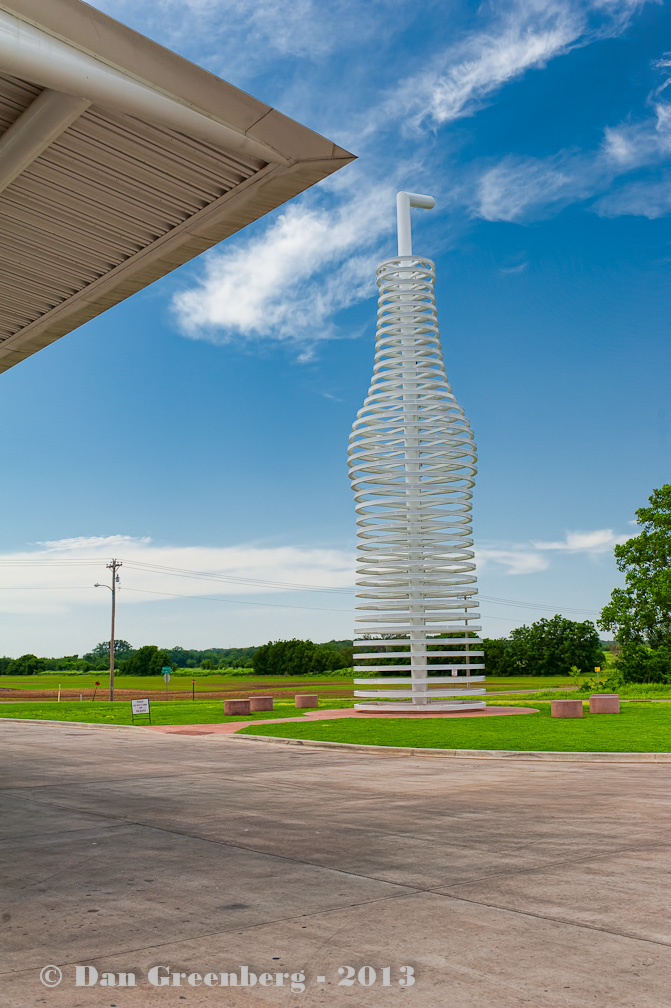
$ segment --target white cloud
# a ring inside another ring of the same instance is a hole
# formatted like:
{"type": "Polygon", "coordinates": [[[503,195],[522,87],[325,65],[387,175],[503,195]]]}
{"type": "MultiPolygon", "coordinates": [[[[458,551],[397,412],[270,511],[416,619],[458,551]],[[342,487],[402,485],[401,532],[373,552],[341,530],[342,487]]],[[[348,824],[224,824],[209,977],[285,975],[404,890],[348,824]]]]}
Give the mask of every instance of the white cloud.
{"type": "MultiPolygon", "coordinates": [[[[478,15],[488,19],[485,25],[468,33],[454,45],[434,57],[429,68],[402,81],[383,105],[385,119],[396,115],[417,127],[423,124],[434,127],[476,114],[502,87],[524,75],[528,70],[543,67],[550,61],[596,39],[621,34],[634,14],[648,0],[613,0],[567,3],[562,0],[514,0],[507,3],[481,5],[478,15]]],[[[371,130],[375,120],[371,117],[368,124],[371,130]]]]}
{"type": "Polygon", "coordinates": [[[140,0],[95,0],[94,5],[108,14],[121,19],[180,51],[197,46],[202,61],[205,50],[207,63],[215,64],[224,77],[249,75],[259,71],[270,55],[274,58],[285,56],[317,59],[345,45],[366,39],[382,28],[385,4],[362,7],[358,0],[332,0],[327,4],[314,0],[163,0],[147,3],[140,0]]]}
{"type": "Polygon", "coordinates": [[[628,183],[597,201],[595,208],[601,217],[638,216],[656,219],[671,214],[671,172],[664,172],[661,178],[654,181],[640,181],[628,183]]]}
{"type": "MultiPolygon", "coordinates": [[[[642,167],[655,167],[671,157],[671,105],[658,103],[651,118],[635,125],[628,124],[604,130],[604,144],[597,150],[585,153],[566,150],[545,158],[509,156],[483,171],[476,179],[470,201],[471,213],[487,220],[521,222],[546,216],[571,203],[591,198],[610,188],[618,177],[642,167]]],[[[671,212],[668,171],[660,176],[627,183],[599,198],[592,207],[600,216],[609,217],[627,214],[656,218],[671,212]]]]}
{"type": "Polygon", "coordinates": [[[629,535],[617,535],[611,528],[589,531],[567,531],[563,540],[545,541],[534,541],[530,543],[516,543],[512,542],[488,544],[476,551],[476,561],[479,571],[498,566],[503,568],[507,574],[514,575],[531,574],[546,570],[550,567],[549,553],[558,552],[579,555],[579,554],[594,555],[612,552],[614,546],[627,540],[629,535]]]}
{"type": "Polygon", "coordinates": [[[612,529],[602,529],[587,532],[579,531],[567,531],[564,540],[544,542],[534,542],[534,547],[539,550],[558,550],[573,553],[586,553],[590,554],[611,552],[616,544],[624,542],[630,537],[626,535],[616,535],[612,529]]]}
{"type": "Polygon", "coordinates": [[[620,124],[619,126],[605,129],[603,155],[615,165],[617,170],[631,170],[637,167],[654,163],[667,158],[671,151],[671,106],[667,102],[660,101],[653,103],[653,114],[641,122],[620,124]]]}
{"type": "Polygon", "coordinates": [[[500,272],[505,275],[514,275],[522,273],[527,269],[529,265],[528,261],[525,260],[514,265],[504,265],[499,267],[500,272]]]}
{"type": "MultiPolygon", "coordinates": [[[[220,344],[282,343],[296,348],[299,361],[310,359],[318,342],[343,335],[334,322],[339,312],[374,295],[374,267],[384,253],[379,240],[393,225],[393,188],[367,180],[365,192],[358,191],[362,172],[351,168],[320,187],[321,199],[315,192],[291,204],[267,224],[259,224],[251,240],[242,235],[199,260],[199,272],[172,301],[174,316],[183,335],[220,344]]],[[[434,128],[479,111],[509,82],[582,44],[621,32],[644,0],[508,0],[481,6],[475,14],[477,27],[432,56],[430,43],[419,74],[411,62],[408,75],[380,100],[363,100],[340,115],[352,133],[350,146],[360,153],[367,137],[375,137],[378,157],[382,132],[393,130],[396,165],[401,167],[397,137],[409,126],[434,128]]],[[[226,66],[216,67],[226,78],[243,49],[246,59],[258,51],[276,62],[278,54],[310,58],[341,50],[379,31],[388,21],[389,0],[363,5],[357,0],[336,0],[327,6],[315,0],[260,0],[252,5],[243,0],[163,0],[153,7],[124,0],[98,0],[109,13],[138,13],[181,39],[199,36],[200,57],[210,48],[226,66]]],[[[593,191],[580,180],[590,166],[563,154],[551,160],[508,159],[482,173],[476,187],[451,183],[449,201],[489,220],[520,220],[593,191]]],[[[625,139],[611,136],[610,149],[624,151],[625,139]]],[[[286,88],[305,87],[293,71],[286,88]]],[[[423,164],[422,150],[415,148],[413,169],[423,164]]],[[[391,234],[384,251],[393,252],[391,234]]],[[[406,158],[403,179],[411,172],[406,158]]]]}
{"type": "MultiPolygon", "coordinates": [[[[644,167],[656,169],[671,157],[671,104],[658,98],[671,81],[668,76],[650,97],[651,114],[636,122],[631,121],[605,128],[603,142],[599,148],[586,152],[564,150],[544,158],[508,156],[482,171],[474,182],[469,202],[472,214],[493,221],[523,221],[539,218],[558,211],[570,203],[594,197],[610,189],[617,178],[644,167]]],[[[626,183],[598,198],[592,208],[601,216],[635,215],[656,218],[671,213],[668,172],[626,183]]],[[[655,65],[666,71],[671,64],[671,60],[658,60],[655,65]]]]}
{"type": "MultiPolygon", "coordinates": [[[[36,548],[21,552],[0,554],[0,611],[11,613],[65,613],[75,606],[88,605],[109,606],[109,599],[104,592],[94,587],[95,582],[108,582],[110,573],[105,567],[113,555],[122,560],[120,589],[124,606],[157,600],[153,592],[190,596],[205,595],[245,596],[285,592],[280,585],[259,584],[253,582],[276,582],[315,587],[348,588],[354,583],[354,557],[344,550],[295,547],[263,547],[249,545],[222,547],[156,545],[149,537],[116,536],[81,537],[38,543],[36,548]],[[165,570],[144,569],[148,567],[179,569],[223,576],[218,580],[183,577],[165,570]]],[[[325,594],[310,604],[337,607],[342,604],[337,597],[325,594]]]]}
{"type": "Polygon", "coordinates": [[[210,253],[205,259],[204,271],[193,287],[174,296],[172,305],[180,328],[186,335],[220,344],[268,339],[301,345],[308,352],[318,341],[334,336],[332,315],[374,293],[375,264],[382,255],[377,247],[382,233],[389,230],[394,191],[388,186],[370,187],[364,192],[349,193],[350,198],[329,210],[293,203],[276,218],[262,234],[223,251],[210,253]],[[326,280],[318,275],[328,267],[326,280]]]}
{"type": "Polygon", "coordinates": [[[581,172],[578,158],[566,154],[553,158],[539,159],[510,156],[503,159],[496,165],[484,171],[478,179],[471,212],[487,220],[494,221],[516,221],[548,212],[548,208],[575,199],[580,191],[585,191],[587,180],[585,173],[581,172]]]}
{"type": "Polygon", "coordinates": [[[483,32],[475,33],[465,40],[456,51],[447,55],[451,65],[443,72],[424,79],[424,108],[415,113],[421,119],[428,118],[436,124],[441,124],[474,114],[494,92],[532,67],[542,66],[550,59],[568,50],[580,35],[584,26],[574,10],[566,5],[525,3],[513,5],[499,22],[483,32]]]}
{"type": "Polygon", "coordinates": [[[479,573],[492,565],[497,565],[503,568],[508,575],[522,575],[536,573],[547,569],[549,565],[548,559],[534,550],[530,550],[526,544],[507,548],[484,548],[476,550],[476,563],[479,573]]]}

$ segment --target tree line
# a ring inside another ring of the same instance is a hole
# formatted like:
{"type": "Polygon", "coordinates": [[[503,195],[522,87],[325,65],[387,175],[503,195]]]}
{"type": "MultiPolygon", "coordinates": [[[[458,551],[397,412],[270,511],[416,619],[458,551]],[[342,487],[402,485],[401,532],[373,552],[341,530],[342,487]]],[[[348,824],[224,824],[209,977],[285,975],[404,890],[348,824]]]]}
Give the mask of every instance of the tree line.
{"type": "MultiPolygon", "coordinates": [[[[160,674],[162,668],[170,666],[173,671],[194,669],[212,671],[227,669],[252,669],[259,674],[284,674],[276,672],[278,658],[268,655],[267,648],[271,645],[230,648],[186,649],[180,646],[164,649],[154,645],[145,645],[136,649],[123,639],[115,640],[115,670],[122,675],[149,675],[160,674]],[[258,652],[262,652],[257,665],[254,658],[258,652]]],[[[102,641],[87,654],[54,658],[25,654],[18,658],[0,657],[0,675],[32,675],[47,671],[86,672],[109,670],[109,641],[102,641]]],[[[293,674],[297,654],[303,655],[302,663],[316,673],[349,667],[352,663],[352,642],[347,640],[332,640],[322,644],[314,644],[310,641],[296,642],[278,642],[282,644],[298,643],[307,646],[299,648],[293,647],[286,650],[287,674],[293,674]]]]}
{"type": "MultiPolygon", "coordinates": [[[[613,549],[618,569],[624,574],[624,587],[614,589],[596,625],[614,634],[616,651],[615,672],[625,682],[671,682],[671,484],[665,484],[650,495],[648,506],[635,511],[639,533],[613,549]]],[[[259,675],[324,673],[353,666],[353,649],[351,640],[332,640],[322,644],[295,639],[269,642],[261,647],[189,649],[178,646],[165,650],[150,644],[136,650],[125,640],[115,641],[115,666],[121,674],[158,674],[164,665],[176,669],[252,668],[259,675]]],[[[557,615],[514,629],[507,638],[483,638],[485,674],[501,676],[538,675],[567,675],[573,666],[586,675],[606,661],[597,629],[590,621],[576,622],[557,615]]],[[[87,654],[44,659],[28,653],[16,659],[0,658],[0,674],[29,675],[48,670],[79,671],[105,671],[109,666],[109,642],[101,642],[87,654]]],[[[386,648],[385,663],[397,667],[401,676],[407,663],[401,656],[402,647],[390,645],[386,648]]],[[[459,664],[459,658],[443,659],[436,657],[430,664],[459,664]]],[[[440,650],[440,635],[429,649],[440,650]]],[[[450,647],[454,650],[466,649],[467,644],[450,647]]]]}
{"type": "MultiPolygon", "coordinates": [[[[482,644],[467,644],[465,635],[454,632],[432,636],[427,647],[429,654],[429,664],[449,667],[466,663],[466,650],[484,651],[484,662],[486,675],[501,676],[516,676],[531,675],[542,676],[569,675],[572,667],[576,667],[586,674],[592,673],[595,667],[605,665],[603,645],[593,622],[578,622],[556,615],[551,619],[542,619],[528,626],[524,625],[512,631],[508,638],[482,638],[482,644]],[[463,652],[463,656],[444,657],[431,655],[432,650],[438,652],[445,646],[439,642],[448,636],[452,642],[461,636],[465,643],[450,643],[450,651],[463,652]]],[[[407,674],[407,652],[402,645],[379,645],[386,635],[382,635],[376,639],[376,651],[385,651],[384,664],[392,667],[384,675],[407,674]]],[[[377,663],[377,659],[365,659],[356,663],[361,666],[371,661],[377,663]]],[[[445,673],[438,669],[428,674],[438,676],[445,673]]],[[[388,635],[397,640],[400,635],[388,635]]]]}

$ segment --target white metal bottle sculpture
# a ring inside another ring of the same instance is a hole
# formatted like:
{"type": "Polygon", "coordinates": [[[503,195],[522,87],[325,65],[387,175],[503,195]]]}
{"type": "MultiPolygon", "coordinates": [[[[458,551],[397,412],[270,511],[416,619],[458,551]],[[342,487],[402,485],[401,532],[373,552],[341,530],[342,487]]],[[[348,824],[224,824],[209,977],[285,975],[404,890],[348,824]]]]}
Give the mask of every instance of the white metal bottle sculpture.
{"type": "Polygon", "coordinates": [[[403,192],[397,196],[398,256],[382,262],[376,271],[379,293],[375,364],[369,393],[352,429],[348,457],[357,515],[357,618],[355,672],[391,673],[405,665],[404,674],[372,679],[355,678],[355,696],[369,700],[355,705],[360,709],[387,709],[404,711],[484,708],[483,655],[478,631],[477,592],[471,528],[471,491],[474,484],[476,449],[471,428],[449,385],[443,363],[434,294],[435,263],[411,253],[410,207],[433,208],[434,198],[403,192]]]}

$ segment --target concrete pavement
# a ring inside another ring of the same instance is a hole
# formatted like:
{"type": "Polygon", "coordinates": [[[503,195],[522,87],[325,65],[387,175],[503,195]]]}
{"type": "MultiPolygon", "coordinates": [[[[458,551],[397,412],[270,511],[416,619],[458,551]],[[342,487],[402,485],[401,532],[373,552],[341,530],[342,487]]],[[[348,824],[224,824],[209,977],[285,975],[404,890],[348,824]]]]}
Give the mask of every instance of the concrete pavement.
{"type": "Polygon", "coordinates": [[[452,1008],[667,1008],[671,1003],[671,927],[668,908],[671,853],[669,770],[664,765],[582,764],[459,760],[255,745],[225,735],[177,736],[127,728],[109,729],[0,723],[3,771],[0,785],[3,941],[0,947],[0,1004],[18,1008],[127,1008],[134,1005],[263,1007],[274,1005],[452,1008]],[[76,964],[111,974],[133,973],[137,986],[74,986],[76,964]],[[245,966],[258,978],[254,987],[206,986],[205,976],[234,973],[241,980],[245,966]],[[53,989],[41,985],[38,973],[46,964],[60,967],[64,980],[53,989]],[[155,980],[170,979],[165,987],[147,983],[150,967],[162,967],[155,980]],[[400,984],[410,973],[414,969],[415,985],[400,984]]]}

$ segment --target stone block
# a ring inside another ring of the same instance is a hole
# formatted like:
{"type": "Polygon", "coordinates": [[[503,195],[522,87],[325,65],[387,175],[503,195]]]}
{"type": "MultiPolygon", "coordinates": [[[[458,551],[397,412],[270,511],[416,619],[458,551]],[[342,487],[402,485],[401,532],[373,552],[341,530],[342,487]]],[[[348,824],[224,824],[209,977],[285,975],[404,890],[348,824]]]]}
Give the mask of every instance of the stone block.
{"type": "Polygon", "coordinates": [[[318,694],[295,694],[295,708],[314,708],[318,707],[318,694]]]}
{"type": "Polygon", "coordinates": [[[620,703],[618,694],[599,694],[590,696],[589,703],[589,707],[590,713],[620,713],[620,703]]]}
{"type": "Polygon", "coordinates": [[[228,699],[224,701],[224,713],[226,716],[233,715],[244,715],[250,713],[250,699],[228,699]]]}
{"type": "Polygon", "coordinates": [[[249,701],[251,711],[269,711],[273,710],[273,696],[258,696],[256,697],[251,697],[249,701]]]}
{"type": "Polygon", "coordinates": [[[565,699],[561,700],[551,700],[551,717],[564,718],[583,718],[583,707],[582,700],[565,699]]]}

